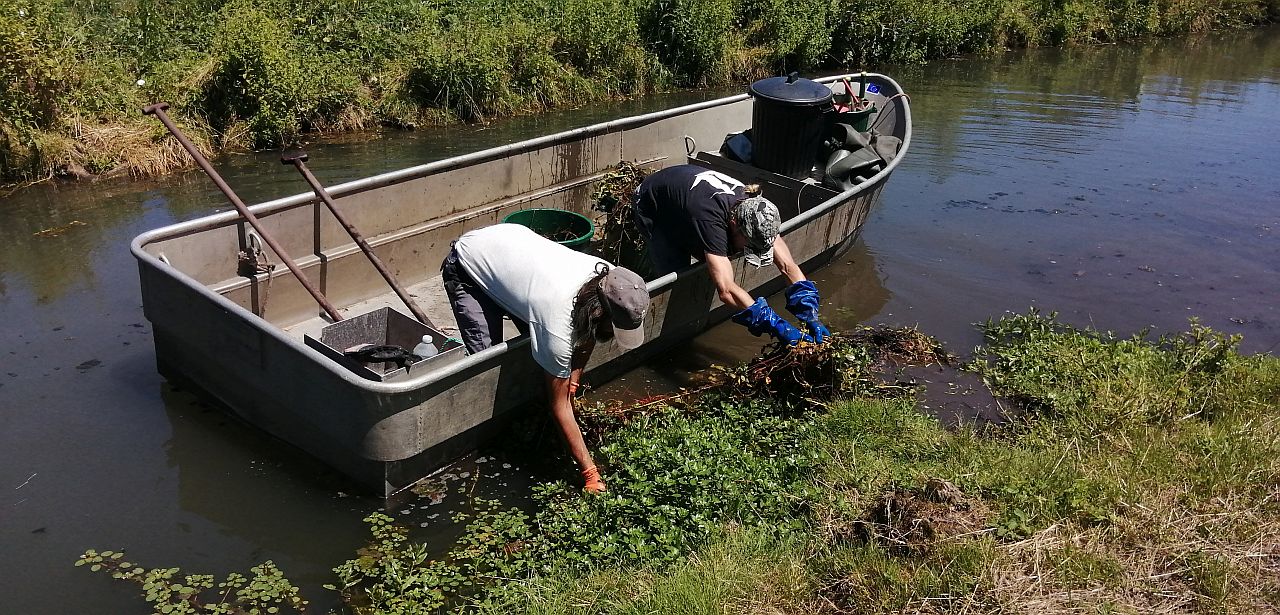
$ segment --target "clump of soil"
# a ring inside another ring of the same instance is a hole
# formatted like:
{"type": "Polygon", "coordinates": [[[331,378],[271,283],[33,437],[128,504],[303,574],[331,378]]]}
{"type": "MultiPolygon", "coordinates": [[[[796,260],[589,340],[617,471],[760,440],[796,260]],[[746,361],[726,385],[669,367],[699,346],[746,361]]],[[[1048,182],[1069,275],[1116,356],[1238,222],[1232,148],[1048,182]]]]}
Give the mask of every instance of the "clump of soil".
{"type": "Polygon", "coordinates": [[[979,531],[986,527],[990,512],[982,500],[968,495],[946,480],[931,477],[922,488],[896,488],[884,494],[856,527],[864,540],[881,543],[894,555],[920,555],[941,541],[979,531]]]}

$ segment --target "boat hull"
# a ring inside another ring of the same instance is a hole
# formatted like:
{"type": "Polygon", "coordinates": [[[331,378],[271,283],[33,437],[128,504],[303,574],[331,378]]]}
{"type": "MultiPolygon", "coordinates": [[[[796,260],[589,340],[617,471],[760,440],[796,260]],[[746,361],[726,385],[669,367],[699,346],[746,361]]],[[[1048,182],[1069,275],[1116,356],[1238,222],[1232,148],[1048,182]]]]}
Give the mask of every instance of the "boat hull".
{"type": "MultiPolygon", "coordinates": [[[[253,234],[233,216],[222,214],[146,233],[134,240],[146,317],[152,322],[159,371],[205,391],[246,421],[310,453],[379,495],[390,496],[472,449],[502,426],[502,418],[543,401],[542,371],[533,361],[526,336],[513,339],[437,369],[386,382],[363,379],[301,342],[299,331],[318,321],[315,306],[285,271],[242,279],[226,274],[228,246],[250,246],[253,234]]],[[[694,141],[718,145],[724,134],[749,124],[750,100],[735,97],[600,125],[334,187],[340,205],[363,219],[356,226],[375,229],[372,244],[403,280],[425,278],[437,267],[452,238],[525,207],[555,206],[585,211],[592,182],[619,160],[638,160],[657,167],[688,162],[715,167],[715,158],[686,151],[686,134],[695,133],[694,141]],[[447,204],[457,210],[444,214],[405,214],[420,193],[434,193],[446,186],[468,186],[447,204]],[[497,186],[470,186],[477,176],[494,178],[497,186]],[[528,182],[519,173],[535,178],[537,168],[553,169],[528,182]]],[[[796,197],[781,231],[792,253],[807,272],[817,269],[850,247],[910,140],[909,108],[904,98],[887,98],[900,90],[888,77],[874,76],[894,114],[890,133],[903,139],[902,152],[887,168],[858,188],[815,203],[796,197]]],[[[734,311],[720,302],[703,264],[649,282],[653,301],[646,326],[646,344],[624,354],[611,344],[596,350],[586,377],[599,384],[727,319],[734,311]]],[[[255,213],[284,241],[309,277],[314,275],[335,305],[351,307],[369,296],[384,291],[339,236],[331,235],[307,194],[253,206],[255,213]]],[[[735,263],[737,282],[755,295],[773,294],[785,283],[774,268],[758,269],[735,263]]]]}

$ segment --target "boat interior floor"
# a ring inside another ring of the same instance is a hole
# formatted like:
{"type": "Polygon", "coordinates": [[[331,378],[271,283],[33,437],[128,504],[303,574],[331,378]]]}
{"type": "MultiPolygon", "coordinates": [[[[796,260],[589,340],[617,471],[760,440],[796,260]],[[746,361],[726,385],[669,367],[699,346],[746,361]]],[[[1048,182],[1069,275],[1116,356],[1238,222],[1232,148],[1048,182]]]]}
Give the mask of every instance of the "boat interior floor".
{"type": "MultiPolygon", "coordinates": [[[[420,283],[406,286],[405,289],[432,322],[433,326],[447,335],[458,337],[458,328],[440,276],[434,276],[420,283]]],[[[339,312],[345,317],[357,316],[388,307],[412,318],[412,312],[389,287],[387,292],[344,307],[339,307],[339,312]]],[[[323,328],[333,322],[326,316],[317,316],[285,328],[284,331],[293,338],[302,341],[305,334],[318,339],[323,328]]],[[[519,332],[509,318],[504,320],[503,341],[509,340],[518,336],[519,332]]]]}

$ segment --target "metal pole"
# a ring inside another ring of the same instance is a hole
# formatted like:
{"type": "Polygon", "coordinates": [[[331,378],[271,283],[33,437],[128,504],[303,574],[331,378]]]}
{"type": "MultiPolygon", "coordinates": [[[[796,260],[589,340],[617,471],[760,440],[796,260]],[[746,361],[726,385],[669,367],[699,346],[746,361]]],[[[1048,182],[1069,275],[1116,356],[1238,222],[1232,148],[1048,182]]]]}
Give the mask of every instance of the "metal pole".
{"type": "Polygon", "coordinates": [[[292,151],[282,154],[281,160],[282,164],[294,166],[299,172],[315,193],[328,208],[358,246],[398,296],[421,323],[434,327],[433,323],[413,300],[409,294],[397,281],[392,273],[375,253],[372,247],[357,229],[341,212],[327,190],[321,184],[305,164],[309,157],[305,152],[292,151]]]}
{"type": "Polygon", "coordinates": [[[244,217],[313,297],[335,322],[344,320],[340,313],[308,279],[284,250],[263,227],[258,219],[220,176],[208,161],[174,124],[167,115],[168,103],[160,102],[142,108],[143,115],[155,115],[191,156],[238,211],[244,217]]]}

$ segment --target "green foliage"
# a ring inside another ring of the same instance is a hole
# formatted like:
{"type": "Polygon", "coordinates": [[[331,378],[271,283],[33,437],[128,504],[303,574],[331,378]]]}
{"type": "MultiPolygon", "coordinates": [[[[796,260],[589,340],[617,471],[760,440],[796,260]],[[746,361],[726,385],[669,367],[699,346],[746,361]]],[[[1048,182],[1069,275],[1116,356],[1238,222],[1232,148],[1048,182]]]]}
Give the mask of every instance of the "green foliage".
{"type": "Polygon", "coordinates": [[[867,613],[881,613],[905,610],[912,602],[926,596],[940,605],[950,600],[959,600],[972,595],[983,580],[995,555],[995,544],[989,540],[944,544],[940,549],[918,558],[904,558],[892,555],[880,544],[862,544],[834,550],[812,566],[816,570],[824,570],[829,576],[838,578],[828,598],[848,612],[867,613]]]}
{"type": "Polygon", "coordinates": [[[644,56],[638,45],[638,11],[634,0],[568,0],[559,4],[549,17],[554,34],[553,52],[584,75],[606,79],[610,77],[617,78],[643,70],[644,56]],[[641,66],[631,65],[638,59],[641,66]]]}
{"type": "MultiPolygon", "coordinates": [[[[811,612],[820,608],[865,613],[905,610],[922,603],[973,611],[1007,605],[991,585],[1026,577],[1019,571],[1036,566],[1038,592],[1113,589],[1113,596],[1144,596],[1190,588],[1202,610],[1230,610],[1241,593],[1266,597],[1280,591],[1249,561],[1231,561],[1232,553],[1253,552],[1277,525],[1274,491],[1280,484],[1280,360],[1270,356],[1242,357],[1234,350],[1239,341],[1193,324],[1187,332],[1151,342],[1072,328],[1033,311],[982,324],[986,340],[975,366],[997,390],[1029,401],[1029,412],[1003,428],[948,430],[916,409],[914,399],[869,387],[860,376],[844,382],[862,397],[816,411],[772,398],[716,396],[617,423],[596,455],[610,482],[607,494],[583,494],[556,482],[536,490],[531,513],[480,500],[453,550],[433,555],[383,513],[368,516],[373,542],[335,570],[342,598],[356,615],[436,613],[445,610],[491,612],[811,612]],[[965,534],[932,536],[930,548],[903,551],[864,531],[886,499],[935,478],[960,486],[962,499],[902,521],[939,530],[950,522],[936,513],[963,516],[965,534]],[[1150,577],[1152,569],[1175,571],[1150,577]]],[[[88,551],[76,564],[139,583],[159,612],[224,612],[306,606],[270,563],[254,569],[253,581],[233,575],[216,587],[211,577],[135,567],[117,553],[88,551]]],[[[870,362],[874,353],[835,348],[851,362],[870,362]]]]}
{"type": "Polygon", "coordinates": [[[619,95],[640,94],[675,85],[721,85],[785,71],[919,61],[1010,46],[1117,40],[1260,23],[1280,13],[1280,0],[1196,0],[1174,3],[1151,0],[857,0],[851,4],[822,0],[518,0],[499,4],[485,0],[320,0],[172,0],[160,3],[131,0],[0,0],[0,180],[45,176],[75,149],[80,164],[97,171],[128,164],[134,172],[154,172],[181,159],[149,164],[138,151],[125,155],[83,135],[82,125],[126,125],[144,104],[165,99],[180,122],[211,128],[220,147],[282,145],[309,131],[363,128],[374,121],[403,128],[449,118],[480,120],[619,95]]]}
{"type": "Polygon", "coordinates": [[[354,101],[357,91],[357,77],[344,71],[350,69],[327,61],[319,48],[301,43],[293,37],[289,24],[259,7],[259,3],[236,1],[224,7],[215,36],[215,64],[203,87],[202,104],[215,128],[225,131],[239,119],[247,121],[255,145],[259,147],[291,142],[303,131],[337,116],[354,101]]]}
{"type": "Polygon", "coordinates": [[[574,72],[564,70],[554,56],[551,40],[532,24],[519,17],[502,24],[471,22],[434,34],[424,34],[409,62],[409,68],[404,84],[409,97],[421,105],[442,108],[465,120],[473,121],[524,110],[546,108],[589,94],[591,86],[574,72]]]}
{"type": "Polygon", "coordinates": [[[487,580],[520,578],[539,573],[583,572],[603,566],[663,566],[676,562],[725,531],[725,527],[746,528],[778,537],[804,528],[802,509],[809,488],[805,479],[812,472],[817,456],[803,447],[808,431],[805,419],[775,416],[767,404],[708,401],[706,408],[692,415],[671,411],[629,424],[610,435],[610,442],[599,451],[596,459],[609,468],[609,492],[588,498],[558,482],[544,485],[534,493],[536,513],[532,518],[517,509],[501,510],[493,503],[482,503],[458,545],[443,558],[429,558],[423,546],[409,543],[406,533],[384,514],[367,517],[374,538],[370,546],[335,570],[341,582],[336,587],[359,613],[425,613],[466,598],[491,605],[509,601],[511,588],[487,580]]]}
{"type": "MultiPolygon", "coordinates": [[[[694,556],[663,566],[632,567],[621,571],[617,568],[599,567],[584,573],[542,575],[507,585],[501,592],[469,607],[476,612],[503,615],[514,613],[678,613],[688,615],[722,615],[727,612],[751,612],[735,606],[761,603],[764,594],[798,603],[811,595],[813,579],[807,574],[805,544],[770,532],[736,529],[716,537],[694,556]]],[[[799,609],[790,612],[812,612],[799,609]]]]}
{"type": "Polygon", "coordinates": [[[1074,545],[1069,545],[1050,556],[1058,563],[1055,571],[1064,584],[1070,587],[1083,589],[1099,585],[1114,587],[1120,584],[1124,576],[1124,565],[1113,556],[1105,553],[1092,552],[1074,545]]]}
{"type": "Polygon", "coordinates": [[[4,0],[0,5],[0,117],[7,123],[17,123],[41,126],[50,126],[67,92],[76,86],[80,76],[74,72],[73,52],[60,41],[65,17],[58,12],[58,7],[39,2],[4,0]]]}
{"type": "Polygon", "coordinates": [[[1003,4],[960,0],[861,0],[840,6],[837,15],[832,52],[837,62],[848,65],[861,66],[879,62],[919,63],[928,59],[951,57],[964,53],[989,51],[997,45],[1002,31],[1000,16],[1003,4]]]}
{"type": "Polygon", "coordinates": [[[1232,376],[1245,365],[1237,352],[1240,336],[1227,336],[1203,327],[1193,320],[1187,333],[1162,337],[1150,344],[1140,335],[1128,340],[1118,340],[1108,333],[1081,330],[1056,322],[1056,313],[1043,317],[1033,310],[1029,314],[1008,316],[983,324],[986,360],[974,364],[993,391],[1023,400],[1038,411],[1055,413],[1067,419],[1069,425],[1088,431],[1133,418],[1161,424],[1198,416],[1207,418],[1226,409],[1217,388],[1233,380],[1232,376]]]}
{"type": "Polygon", "coordinates": [[[830,0],[756,0],[754,9],[748,4],[743,11],[748,20],[758,25],[756,34],[747,41],[753,46],[758,46],[768,50],[768,62],[775,70],[783,72],[795,69],[803,69],[820,65],[823,61],[832,44],[832,18],[836,4],[830,0]]]}
{"type": "Polygon", "coordinates": [[[108,572],[114,578],[131,582],[141,587],[145,599],[157,614],[191,615],[202,614],[273,614],[285,612],[305,613],[307,604],[295,586],[285,578],[282,572],[269,560],[251,569],[249,578],[237,573],[231,573],[221,582],[216,582],[212,575],[182,574],[178,568],[163,568],[147,569],[124,560],[124,552],[87,550],[75,563],[77,567],[88,566],[92,572],[108,572]]]}
{"type": "MultiPolygon", "coordinates": [[[[481,589],[479,585],[492,576],[508,577],[529,568],[529,560],[519,543],[530,535],[527,517],[518,510],[501,511],[493,502],[480,502],[478,515],[467,526],[462,538],[446,558],[430,558],[424,545],[409,543],[404,529],[394,525],[391,517],[377,512],[364,519],[370,525],[373,541],[355,558],[334,569],[340,584],[325,587],[341,591],[345,600],[354,612],[393,615],[432,613],[464,596],[473,594],[481,589]]],[[[464,515],[454,521],[467,520],[464,515]]]]}
{"type": "Polygon", "coordinates": [[[707,85],[724,82],[730,75],[730,54],[744,44],[739,29],[734,27],[737,4],[736,0],[655,0],[643,12],[639,26],[646,43],[659,60],[671,70],[680,85],[707,85]]]}
{"type": "Polygon", "coordinates": [[[797,495],[805,493],[805,479],[816,463],[816,456],[802,446],[810,425],[804,418],[777,416],[768,403],[733,400],[705,401],[697,413],[669,412],[634,422],[611,434],[597,457],[609,470],[609,492],[601,497],[584,498],[556,486],[546,487],[536,497],[541,509],[534,522],[545,538],[538,546],[570,566],[622,565],[674,561],[718,532],[725,523],[787,531],[799,528],[797,495]]]}

